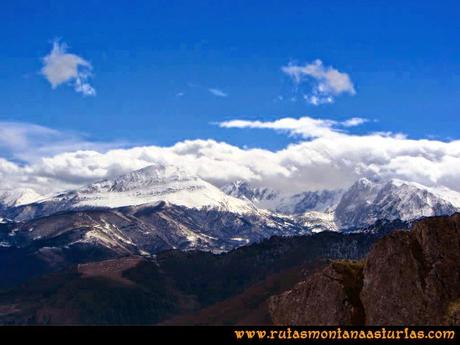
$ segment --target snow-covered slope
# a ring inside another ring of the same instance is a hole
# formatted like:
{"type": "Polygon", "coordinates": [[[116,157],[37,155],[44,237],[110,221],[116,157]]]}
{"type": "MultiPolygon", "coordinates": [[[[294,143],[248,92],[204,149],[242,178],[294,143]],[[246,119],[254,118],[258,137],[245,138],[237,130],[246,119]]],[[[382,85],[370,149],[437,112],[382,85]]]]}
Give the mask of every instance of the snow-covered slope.
{"type": "Polygon", "coordinates": [[[216,187],[196,176],[191,175],[177,167],[157,164],[127,174],[114,179],[97,182],[73,192],[77,199],[75,206],[87,206],[116,208],[116,207],[137,205],[162,201],[191,208],[201,208],[205,207],[218,209],[236,213],[242,213],[254,211],[255,207],[249,202],[229,196],[216,187]]]}
{"type": "Polygon", "coordinates": [[[35,217],[75,209],[102,208],[116,208],[126,206],[132,206],[144,204],[154,204],[162,201],[176,205],[199,209],[206,208],[241,214],[246,213],[258,212],[257,208],[249,201],[229,196],[213,185],[174,166],[157,164],[112,179],[108,179],[93,183],[79,189],[61,193],[20,208],[14,218],[18,220],[31,219],[35,217]]]}
{"type": "Polygon", "coordinates": [[[384,182],[374,182],[364,178],[359,180],[345,192],[342,198],[335,210],[335,220],[339,227],[344,228],[358,227],[371,224],[380,219],[391,220],[399,219],[405,221],[409,221],[428,216],[445,215],[450,215],[460,210],[460,193],[448,189],[444,187],[438,188],[429,187],[416,183],[394,179],[384,182]]]}
{"type": "Polygon", "coordinates": [[[39,194],[33,190],[29,188],[19,188],[21,189],[7,190],[0,190],[0,208],[5,208],[19,206],[27,204],[32,203],[41,199],[42,195],[39,194]]]}

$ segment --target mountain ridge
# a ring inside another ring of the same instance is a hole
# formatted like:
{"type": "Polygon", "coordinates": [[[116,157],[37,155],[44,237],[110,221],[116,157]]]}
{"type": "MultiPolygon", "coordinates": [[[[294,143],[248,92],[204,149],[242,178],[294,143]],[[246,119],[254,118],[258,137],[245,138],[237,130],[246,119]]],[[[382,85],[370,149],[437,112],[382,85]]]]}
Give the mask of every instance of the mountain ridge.
{"type": "Polygon", "coordinates": [[[324,219],[323,226],[329,230],[350,229],[368,226],[379,220],[394,220],[413,221],[423,217],[445,215],[450,215],[460,210],[460,193],[444,187],[430,187],[417,183],[398,179],[380,180],[373,180],[366,178],[360,178],[347,189],[311,191],[283,195],[279,192],[261,187],[252,187],[247,183],[236,183],[224,186],[223,190],[237,196],[242,196],[251,201],[257,206],[268,206],[269,210],[297,217],[303,217],[307,223],[315,223],[315,219],[324,219]],[[264,191],[263,195],[271,195],[270,203],[251,197],[261,195],[260,191],[264,191]]]}

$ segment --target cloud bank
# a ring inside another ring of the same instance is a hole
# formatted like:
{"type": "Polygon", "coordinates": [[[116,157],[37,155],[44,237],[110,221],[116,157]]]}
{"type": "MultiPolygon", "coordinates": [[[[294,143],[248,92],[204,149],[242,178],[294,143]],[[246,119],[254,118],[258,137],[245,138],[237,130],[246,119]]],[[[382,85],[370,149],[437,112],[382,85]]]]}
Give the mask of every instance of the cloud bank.
{"type": "Polygon", "coordinates": [[[291,78],[297,87],[308,82],[312,89],[308,92],[303,94],[303,98],[310,104],[317,105],[328,103],[333,103],[336,97],[342,94],[356,95],[356,92],[354,86],[348,74],[340,71],[330,66],[325,66],[321,60],[318,59],[310,63],[303,65],[290,64],[281,68],[281,70],[291,78]]]}
{"type": "MultiPolygon", "coordinates": [[[[22,164],[0,157],[0,188],[29,187],[40,193],[48,193],[79,186],[103,178],[109,178],[156,163],[177,165],[217,185],[221,185],[237,179],[243,179],[261,186],[268,186],[286,192],[296,192],[307,190],[345,188],[361,177],[386,179],[397,178],[416,182],[431,186],[444,186],[460,192],[460,141],[417,140],[383,134],[355,135],[333,129],[345,125],[347,121],[339,123],[332,120],[323,120],[308,118],[292,119],[258,123],[254,126],[276,130],[280,127],[289,132],[301,122],[301,129],[307,123],[317,130],[310,140],[290,145],[277,151],[256,148],[246,149],[213,140],[187,140],[179,142],[172,146],[146,146],[121,149],[97,148],[82,150],[47,154],[22,164]]],[[[247,127],[248,123],[242,122],[240,127],[247,127]]],[[[52,139],[46,146],[54,146],[52,139]]],[[[44,148],[38,154],[49,151],[44,148]]],[[[360,122],[348,120],[353,124],[360,122]]],[[[41,127],[39,131],[47,131],[41,127]]]]}
{"type": "Polygon", "coordinates": [[[43,66],[41,70],[42,75],[48,80],[52,87],[54,89],[63,84],[71,84],[76,92],[81,93],[85,96],[96,96],[96,91],[89,82],[91,75],[92,66],[89,62],[77,55],[73,54],[67,53],[67,45],[54,40],[51,52],[43,58],[43,66]]]}

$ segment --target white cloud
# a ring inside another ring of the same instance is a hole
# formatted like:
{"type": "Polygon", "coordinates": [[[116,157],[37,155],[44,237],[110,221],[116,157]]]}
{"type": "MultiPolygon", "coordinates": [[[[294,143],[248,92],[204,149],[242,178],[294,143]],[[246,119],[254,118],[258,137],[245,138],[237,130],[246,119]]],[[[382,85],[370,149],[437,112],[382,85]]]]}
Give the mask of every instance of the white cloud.
{"type": "Polygon", "coordinates": [[[341,124],[345,127],[352,127],[360,125],[365,123],[369,121],[368,120],[363,118],[355,117],[354,117],[342,122],[341,124]]]}
{"type": "MultiPolygon", "coordinates": [[[[57,192],[63,189],[72,188],[100,179],[112,177],[159,162],[180,166],[217,185],[237,179],[245,179],[257,185],[265,185],[284,191],[294,191],[341,188],[348,186],[360,177],[386,178],[398,178],[428,185],[445,186],[460,192],[460,141],[414,140],[403,136],[378,133],[362,135],[355,135],[338,131],[330,135],[327,123],[336,123],[336,127],[344,126],[344,122],[340,123],[330,120],[321,120],[317,123],[311,119],[319,131],[313,139],[288,146],[280,150],[254,149],[236,147],[227,143],[210,140],[186,140],[167,147],[157,146],[149,146],[120,149],[104,149],[96,145],[90,150],[70,145],[67,152],[55,153],[45,148],[34,153],[43,155],[23,164],[0,158],[0,188],[27,187],[32,188],[41,193],[57,192]]],[[[15,142],[26,146],[21,136],[17,134],[15,142]]],[[[290,122],[280,121],[278,127],[293,127],[285,124],[290,122]]],[[[47,145],[52,147],[60,144],[50,139],[47,145]]]]}
{"type": "Polygon", "coordinates": [[[317,119],[306,116],[299,118],[283,118],[273,121],[259,121],[237,120],[224,121],[218,124],[221,128],[247,128],[270,129],[300,136],[304,138],[315,138],[336,135],[344,131],[339,127],[351,127],[360,125],[366,122],[366,119],[355,117],[341,122],[325,119],[317,119]]]}
{"type": "Polygon", "coordinates": [[[311,63],[303,65],[290,64],[281,68],[281,70],[291,78],[297,86],[298,86],[305,82],[310,82],[312,86],[312,90],[302,96],[308,102],[314,105],[329,103],[333,103],[336,96],[347,93],[354,96],[356,93],[354,86],[348,74],[340,71],[330,66],[324,66],[322,61],[318,59],[311,63]]]}
{"type": "Polygon", "coordinates": [[[66,53],[67,45],[54,40],[51,52],[43,58],[43,65],[41,72],[45,78],[49,81],[53,89],[57,88],[61,84],[67,83],[73,86],[76,92],[81,93],[86,96],[95,96],[96,92],[95,90],[88,81],[91,76],[92,65],[87,61],[79,56],[74,54],[66,53]]]}
{"type": "Polygon", "coordinates": [[[209,88],[208,91],[213,95],[219,97],[226,97],[229,95],[220,89],[214,88],[209,88]]]}

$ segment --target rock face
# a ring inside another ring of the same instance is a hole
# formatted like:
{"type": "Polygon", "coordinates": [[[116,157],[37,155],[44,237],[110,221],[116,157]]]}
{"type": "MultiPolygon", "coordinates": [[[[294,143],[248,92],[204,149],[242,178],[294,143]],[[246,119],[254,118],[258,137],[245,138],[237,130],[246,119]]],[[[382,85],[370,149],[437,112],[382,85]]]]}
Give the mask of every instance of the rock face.
{"type": "Polygon", "coordinates": [[[307,280],[298,284],[295,288],[280,295],[271,298],[269,302],[269,308],[274,324],[291,325],[332,325],[355,324],[362,323],[364,319],[363,309],[359,297],[359,292],[362,282],[362,263],[344,260],[334,262],[325,268],[320,272],[314,274],[307,280]]]}
{"type": "Polygon", "coordinates": [[[378,242],[368,256],[364,270],[364,278],[361,299],[366,311],[366,324],[375,325],[404,324],[412,325],[425,324],[445,324],[450,322],[449,318],[455,314],[453,306],[460,299],[460,213],[450,217],[439,217],[426,219],[415,224],[411,232],[399,232],[391,234],[378,242]]]}
{"type": "Polygon", "coordinates": [[[333,262],[321,272],[312,275],[293,289],[270,299],[270,311],[274,324],[320,325],[340,324],[351,325],[460,325],[460,213],[449,217],[435,217],[422,220],[416,223],[410,232],[404,231],[393,232],[377,242],[361,266],[355,263],[345,262],[333,262]]]}

